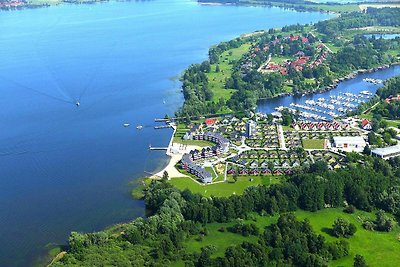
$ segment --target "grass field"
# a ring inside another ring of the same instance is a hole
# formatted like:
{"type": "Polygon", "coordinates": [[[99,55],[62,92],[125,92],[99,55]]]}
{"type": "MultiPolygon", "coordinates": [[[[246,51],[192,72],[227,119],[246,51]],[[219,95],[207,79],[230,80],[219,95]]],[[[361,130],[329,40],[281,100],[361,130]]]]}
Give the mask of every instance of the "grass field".
{"type": "MultiPolygon", "coordinates": [[[[357,211],[353,214],[344,213],[341,209],[326,209],[316,212],[296,211],[295,214],[299,221],[307,218],[310,222],[315,232],[324,236],[327,242],[333,242],[339,239],[327,234],[327,230],[331,228],[333,223],[336,218],[341,217],[356,225],[357,231],[354,236],[347,240],[350,245],[350,255],[337,261],[332,262],[331,266],[352,266],[354,257],[357,254],[363,255],[369,266],[397,266],[394,263],[400,262],[400,244],[399,239],[400,230],[398,226],[389,233],[385,233],[369,231],[363,229],[361,219],[374,219],[374,214],[361,211],[357,211]]],[[[200,252],[202,247],[209,245],[215,245],[216,251],[211,257],[222,256],[225,250],[228,246],[241,244],[243,241],[258,242],[254,236],[246,237],[228,232],[221,232],[217,230],[222,227],[226,228],[235,224],[235,221],[228,223],[215,223],[207,224],[206,227],[209,233],[200,239],[196,236],[189,239],[185,242],[185,246],[188,252],[200,252]]],[[[246,223],[253,223],[257,225],[261,231],[267,226],[277,221],[278,216],[261,216],[253,213],[253,219],[243,221],[246,223]]]]}
{"type": "Polygon", "coordinates": [[[400,230],[398,226],[389,233],[385,233],[369,231],[363,229],[362,224],[359,218],[367,218],[374,219],[374,214],[358,211],[353,214],[344,213],[341,209],[325,209],[320,211],[312,213],[313,212],[297,211],[296,216],[300,219],[308,218],[314,230],[325,237],[327,241],[334,241],[338,239],[326,233],[326,229],[331,227],[334,221],[338,217],[342,217],[356,225],[357,231],[354,236],[347,240],[350,242],[350,255],[337,261],[333,262],[332,266],[352,266],[354,256],[357,254],[363,255],[369,266],[395,266],[392,264],[400,262],[400,243],[398,239],[400,234],[400,230]]]}
{"type": "Polygon", "coordinates": [[[244,53],[248,52],[251,43],[247,43],[237,48],[231,49],[222,53],[218,64],[220,68],[220,72],[216,72],[216,68],[217,64],[211,64],[211,72],[206,74],[209,82],[209,87],[214,93],[213,97],[213,101],[217,101],[221,98],[228,100],[231,96],[231,94],[236,90],[232,89],[225,89],[225,84],[226,80],[231,76],[233,66],[233,62],[240,59],[244,53]]]}
{"type": "Polygon", "coordinates": [[[226,249],[229,246],[242,243],[244,241],[251,241],[256,242],[258,237],[253,236],[247,237],[237,234],[229,232],[221,232],[217,230],[222,227],[226,228],[231,226],[235,223],[233,222],[229,223],[217,223],[207,224],[208,235],[203,237],[202,241],[196,240],[199,237],[193,237],[188,240],[185,245],[187,252],[193,253],[194,252],[200,252],[202,247],[209,246],[207,245],[212,245],[216,247],[216,252],[211,256],[214,257],[223,256],[226,249]]]}
{"type": "Polygon", "coordinates": [[[282,127],[284,131],[292,131],[295,129],[290,126],[287,126],[283,125],[282,127]]]}
{"type": "Polygon", "coordinates": [[[392,127],[399,128],[400,124],[400,120],[395,120],[385,119],[390,127],[392,127]]]}
{"type": "Polygon", "coordinates": [[[302,140],[303,148],[306,149],[324,149],[324,147],[325,139],[304,139],[302,140]]]}
{"type": "Polygon", "coordinates": [[[237,182],[233,182],[232,177],[227,177],[228,181],[229,182],[225,182],[207,185],[201,185],[195,182],[191,179],[186,177],[172,178],[169,182],[176,187],[181,190],[188,189],[194,193],[199,193],[207,197],[212,196],[225,197],[229,196],[233,194],[242,194],[247,187],[261,184],[266,185],[279,183],[280,179],[284,178],[278,178],[275,176],[239,176],[237,182]]]}
{"type": "Polygon", "coordinates": [[[326,46],[334,53],[338,52],[340,49],[340,47],[338,47],[331,43],[325,43],[326,46]]]}
{"type": "Polygon", "coordinates": [[[293,60],[294,58],[295,57],[290,57],[276,56],[272,56],[271,59],[270,63],[271,62],[278,64],[282,64],[284,61],[289,60],[293,60]]]}
{"type": "Polygon", "coordinates": [[[214,143],[202,140],[183,140],[179,137],[174,136],[173,141],[174,143],[178,143],[186,145],[193,145],[201,147],[207,147],[216,145],[214,143]]]}

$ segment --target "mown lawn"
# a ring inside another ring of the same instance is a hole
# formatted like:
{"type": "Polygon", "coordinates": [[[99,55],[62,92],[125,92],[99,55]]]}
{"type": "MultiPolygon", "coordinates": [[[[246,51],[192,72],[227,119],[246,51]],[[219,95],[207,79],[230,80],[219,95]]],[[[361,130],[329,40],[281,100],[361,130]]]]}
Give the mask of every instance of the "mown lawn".
{"type": "Polygon", "coordinates": [[[282,64],[284,61],[289,60],[293,60],[294,58],[295,57],[290,57],[276,56],[272,56],[271,58],[271,62],[278,64],[282,64]]]}
{"type": "Polygon", "coordinates": [[[216,145],[214,143],[202,140],[184,140],[180,138],[182,137],[176,137],[176,135],[173,139],[173,142],[176,143],[187,145],[192,145],[202,147],[207,147],[216,145]]]}
{"type": "Polygon", "coordinates": [[[304,139],[302,140],[303,148],[306,149],[324,149],[324,145],[325,139],[304,139]]]}
{"type": "Polygon", "coordinates": [[[282,177],[270,176],[238,176],[237,182],[234,182],[231,176],[227,176],[227,182],[225,182],[207,185],[201,185],[195,182],[191,179],[187,177],[172,178],[169,182],[176,187],[181,190],[188,189],[194,193],[199,193],[203,195],[208,197],[210,196],[225,197],[229,196],[233,194],[242,194],[247,187],[261,184],[266,185],[279,183],[280,179],[284,179],[282,177]]]}

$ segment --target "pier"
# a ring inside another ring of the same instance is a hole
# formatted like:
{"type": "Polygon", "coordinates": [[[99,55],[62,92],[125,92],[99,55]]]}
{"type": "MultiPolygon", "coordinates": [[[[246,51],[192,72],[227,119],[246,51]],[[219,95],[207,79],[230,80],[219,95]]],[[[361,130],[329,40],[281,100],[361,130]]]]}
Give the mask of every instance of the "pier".
{"type": "Polygon", "coordinates": [[[168,147],[152,147],[150,144],[149,146],[149,150],[168,150],[168,147]]]}
{"type": "Polygon", "coordinates": [[[157,118],[153,121],[158,122],[166,122],[172,120],[170,119],[164,119],[166,118],[163,119],[157,118]]]}
{"type": "Polygon", "coordinates": [[[163,126],[154,126],[154,129],[161,129],[172,128],[172,126],[170,125],[165,125],[163,126]]]}

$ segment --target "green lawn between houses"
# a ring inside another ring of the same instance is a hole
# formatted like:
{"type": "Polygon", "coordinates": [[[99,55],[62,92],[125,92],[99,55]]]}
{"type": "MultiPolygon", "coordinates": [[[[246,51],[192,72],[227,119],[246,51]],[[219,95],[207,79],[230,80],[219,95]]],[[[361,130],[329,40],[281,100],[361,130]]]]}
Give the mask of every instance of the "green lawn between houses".
{"type": "Polygon", "coordinates": [[[227,197],[233,194],[242,194],[247,187],[255,185],[267,185],[279,183],[281,179],[285,179],[283,177],[273,176],[238,176],[237,182],[234,182],[232,176],[228,176],[227,179],[229,181],[214,184],[206,185],[202,185],[195,182],[191,179],[187,177],[181,177],[171,178],[170,183],[177,188],[181,190],[188,189],[194,193],[199,193],[207,197],[213,196],[220,197],[227,197]]]}
{"type": "MultiPolygon", "coordinates": [[[[376,232],[364,230],[362,227],[361,219],[369,218],[373,219],[375,214],[361,211],[357,211],[353,214],[344,213],[342,209],[337,208],[333,209],[326,209],[316,212],[298,211],[294,212],[299,221],[307,218],[310,222],[315,232],[324,236],[328,242],[336,241],[339,238],[333,237],[326,233],[326,230],[331,228],[333,223],[336,218],[341,217],[355,224],[358,229],[354,236],[347,240],[350,245],[350,255],[346,257],[331,263],[331,266],[352,266],[354,256],[357,254],[363,255],[366,261],[369,266],[394,266],[400,262],[400,243],[398,239],[400,234],[400,229],[398,225],[389,233],[376,232]]],[[[185,247],[188,252],[200,252],[201,248],[210,245],[216,246],[217,250],[211,257],[222,256],[226,248],[232,245],[238,245],[244,241],[257,242],[257,238],[253,236],[247,237],[225,231],[224,233],[217,230],[222,227],[226,228],[234,224],[235,221],[228,223],[213,223],[205,225],[208,231],[208,236],[203,236],[200,242],[197,236],[189,238],[185,243],[185,247]]],[[[264,216],[254,215],[254,220],[245,220],[246,223],[255,223],[261,230],[272,223],[276,223],[278,216],[264,216]]],[[[184,266],[182,262],[177,262],[172,266],[184,266]]]]}
{"type": "Polygon", "coordinates": [[[324,149],[324,147],[325,139],[302,139],[303,148],[306,149],[324,149]]]}

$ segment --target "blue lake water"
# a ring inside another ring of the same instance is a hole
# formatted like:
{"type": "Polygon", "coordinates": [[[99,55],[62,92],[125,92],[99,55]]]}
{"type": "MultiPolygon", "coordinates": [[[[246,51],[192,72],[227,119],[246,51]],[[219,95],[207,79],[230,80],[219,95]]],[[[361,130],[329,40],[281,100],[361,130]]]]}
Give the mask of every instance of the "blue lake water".
{"type": "Polygon", "coordinates": [[[114,223],[125,222],[144,214],[143,202],[131,200],[129,182],[144,175],[144,171],[157,171],[168,161],[163,152],[148,152],[148,145],[167,145],[171,134],[169,130],[153,130],[154,118],[173,113],[183,102],[177,77],[189,64],[206,60],[209,46],[247,32],[297,23],[309,23],[327,18],[331,15],[316,13],[301,13],[275,8],[224,6],[204,6],[188,0],[161,1],[115,2],[92,5],[71,5],[11,12],[0,12],[0,188],[0,266],[30,266],[37,255],[44,253],[46,244],[55,243],[64,244],[70,231],[95,231],[114,223]],[[143,131],[134,129],[137,124],[145,125],[143,131]],[[124,128],[123,123],[130,123],[132,127],[124,128]],[[81,103],[79,108],[74,105],[77,100],[81,103]]]}

